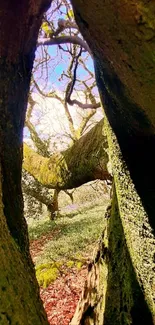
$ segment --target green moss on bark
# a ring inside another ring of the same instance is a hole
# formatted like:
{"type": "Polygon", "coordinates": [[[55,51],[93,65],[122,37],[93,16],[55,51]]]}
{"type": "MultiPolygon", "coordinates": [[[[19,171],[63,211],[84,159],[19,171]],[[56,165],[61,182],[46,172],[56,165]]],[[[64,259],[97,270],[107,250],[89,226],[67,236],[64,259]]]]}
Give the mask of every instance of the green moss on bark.
{"type": "Polygon", "coordinates": [[[33,267],[26,258],[22,255],[18,246],[14,240],[11,236],[9,232],[6,224],[6,220],[4,214],[4,207],[2,201],[1,176],[0,172],[0,230],[1,228],[0,237],[0,255],[1,259],[0,268],[0,324],[3,325],[9,324],[28,325],[43,325],[48,324],[41,300],[39,297],[39,289],[36,281],[33,267]]]}
{"type": "Polygon", "coordinates": [[[116,193],[114,193],[111,216],[109,226],[109,252],[110,252],[108,281],[106,310],[105,317],[105,325],[116,324],[153,324],[155,312],[154,305],[154,283],[155,279],[154,270],[154,262],[155,240],[149,222],[148,217],[144,209],[140,198],[138,195],[120,151],[117,141],[108,123],[107,125],[108,140],[113,167],[114,180],[116,188],[116,193]]]}
{"type": "Polygon", "coordinates": [[[108,164],[109,160],[108,155],[107,140],[106,136],[104,132],[104,120],[102,119],[99,123],[80,139],[70,148],[64,152],[52,154],[50,158],[46,158],[41,156],[32,150],[28,145],[24,144],[24,160],[23,167],[41,183],[46,186],[50,188],[57,188],[61,189],[66,188],[71,188],[79,186],[89,181],[96,179],[111,179],[111,176],[108,170],[108,164]]]}
{"type": "Polygon", "coordinates": [[[128,243],[125,236],[120,215],[116,194],[115,189],[114,190],[113,199],[111,213],[109,221],[109,229],[108,233],[109,243],[108,247],[109,259],[108,268],[107,289],[105,307],[104,324],[107,325],[115,324],[124,325],[131,325],[129,324],[137,325],[148,324],[153,325],[153,320],[144,291],[143,292],[143,287],[139,281],[137,272],[136,268],[133,264],[132,259],[134,252],[131,253],[127,245],[128,243]]]}

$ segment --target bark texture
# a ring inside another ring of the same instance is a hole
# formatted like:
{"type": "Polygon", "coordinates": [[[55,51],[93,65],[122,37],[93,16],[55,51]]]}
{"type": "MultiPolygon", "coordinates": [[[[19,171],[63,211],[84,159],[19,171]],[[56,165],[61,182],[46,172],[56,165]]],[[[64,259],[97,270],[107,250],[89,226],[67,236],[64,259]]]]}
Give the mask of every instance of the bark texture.
{"type": "MultiPolygon", "coordinates": [[[[71,321],[70,325],[84,325],[84,324],[88,325],[103,324],[105,308],[106,290],[107,286],[108,264],[108,252],[107,227],[106,220],[104,220],[104,228],[101,239],[94,255],[94,262],[89,264],[88,269],[88,275],[83,292],[81,298],[78,303],[75,313],[71,321]]],[[[109,216],[108,211],[107,214],[109,216]]]]}
{"type": "MultiPolygon", "coordinates": [[[[155,101],[154,91],[155,87],[155,73],[154,56],[155,44],[154,40],[155,32],[154,16],[155,12],[154,1],[127,1],[123,0],[117,1],[83,1],[72,0],[78,25],[93,53],[97,82],[102,102],[108,119],[107,126],[108,141],[116,191],[116,195],[112,203],[113,208],[112,213],[112,220],[109,227],[109,266],[108,280],[105,304],[104,324],[155,324],[154,293],[155,275],[154,270],[155,266],[154,259],[155,241],[154,237],[155,229],[155,169],[155,115],[154,111],[155,101]]],[[[80,324],[92,324],[86,321],[80,324]]]]}
{"type": "Polygon", "coordinates": [[[29,252],[29,245],[27,228],[25,220],[23,216],[23,201],[21,189],[22,146],[22,141],[23,129],[28,93],[38,31],[41,23],[43,13],[50,3],[50,0],[43,0],[33,1],[27,0],[21,1],[2,0],[0,3],[0,20],[1,24],[0,43],[0,144],[0,223],[1,229],[0,252],[1,261],[0,272],[0,322],[2,325],[11,324],[31,325],[48,324],[47,319],[39,296],[39,292],[32,263],[29,252]]]}
{"type": "Polygon", "coordinates": [[[42,303],[39,297],[39,290],[38,286],[36,282],[35,276],[32,264],[30,265],[24,257],[15,241],[9,232],[4,213],[4,206],[2,200],[2,176],[0,170],[0,230],[1,228],[0,237],[0,255],[1,259],[0,268],[0,324],[3,325],[9,324],[28,325],[43,325],[48,324],[43,308],[42,303]]]}
{"type": "Polygon", "coordinates": [[[96,179],[109,180],[112,178],[108,170],[108,164],[109,160],[108,155],[107,138],[104,132],[104,120],[102,120],[85,135],[78,140],[72,147],[67,150],[63,152],[54,154],[49,158],[45,158],[34,152],[28,145],[24,144],[24,160],[23,165],[24,169],[28,172],[35,178],[43,185],[49,188],[64,189],[69,189],[77,187],[85,183],[96,179]]]}

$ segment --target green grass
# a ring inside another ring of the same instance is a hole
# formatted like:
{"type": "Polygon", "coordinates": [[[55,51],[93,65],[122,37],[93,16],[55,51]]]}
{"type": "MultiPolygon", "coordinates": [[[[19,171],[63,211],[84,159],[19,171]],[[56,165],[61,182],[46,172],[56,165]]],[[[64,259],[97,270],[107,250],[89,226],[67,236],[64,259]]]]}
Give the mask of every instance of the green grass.
{"type": "Polygon", "coordinates": [[[67,216],[61,217],[52,222],[48,220],[44,220],[36,222],[32,225],[29,225],[29,233],[30,239],[37,239],[43,235],[47,234],[50,232],[53,234],[52,239],[48,241],[45,245],[43,250],[35,259],[35,264],[38,265],[45,263],[49,263],[55,261],[66,260],[64,261],[80,260],[87,256],[91,255],[96,243],[99,238],[104,227],[104,215],[108,200],[106,200],[104,206],[96,206],[90,209],[91,210],[84,211],[73,216],[67,216]]]}
{"type": "Polygon", "coordinates": [[[35,220],[29,224],[28,223],[29,239],[31,240],[35,240],[40,238],[40,237],[49,233],[57,228],[57,222],[55,221],[51,221],[48,219],[44,219],[42,220],[35,220]]]}

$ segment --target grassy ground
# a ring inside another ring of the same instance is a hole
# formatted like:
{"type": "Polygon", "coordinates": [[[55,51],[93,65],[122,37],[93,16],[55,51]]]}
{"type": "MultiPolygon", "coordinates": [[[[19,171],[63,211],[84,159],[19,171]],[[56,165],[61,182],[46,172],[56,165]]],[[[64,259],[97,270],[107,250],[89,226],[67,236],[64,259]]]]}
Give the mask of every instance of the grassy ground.
{"type": "Polygon", "coordinates": [[[51,221],[47,219],[40,221],[36,221],[29,225],[29,234],[30,240],[38,239],[49,234],[53,235],[51,239],[46,243],[43,250],[35,259],[35,264],[45,263],[49,262],[53,260],[58,260],[64,258],[71,258],[71,256],[75,256],[78,254],[87,255],[87,250],[89,253],[89,246],[94,244],[99,237],[103,229],[104,223],[104,213],[108,202],[106,199],[105,205],[100,206],[96,206],[86,211],[77,214],[73,216],[71,214],[67,216],[60,217],[54,221],[51,221]]]}
{"type": "Polygon", "coordinates": [[[100,236],[104,226],[104,215],[106,207],[108,203],[108,199],[104,200],[104,205],[96,206],[88,210],[80,212],[75,215],[71,213],[66,216],[59,217],[54,221],[50,222],[47,218],[39,221],[35,221],[29,225],[29,233],[30,241],[34,240],[38,240],[43,237],[51,235],[49,239],[42,248],[42,251],[34,258],[36,266],[43,263],[48,263],[53,261],[58,261],[63,259],[68,260],[75,259],[79,256],[86,257],[90,255],[90,250],[92,253],[92,248],[100,236]]]}
{"type": "Polygon", "coordinates": [[[104,216],[106,208],[109,202],[109,198],[108,195],[100,195],[100,191],[95,191],[96,197],[93,190],[92,199],[91,198],[90,186],[88,191],[86,186],[82,191],[79,192],[76,199],[76,203],[66,205],[60,210],[61,216],[52,221],[47,217],[40,219],[29,218],[28,224],[31,254],[35,265],[37,278],[40,286],[47,287],[51,283],[55,281],[57,277],[61,276],[65,273],[69,273],[71,269],[79,269],[90,261],[92,260],[94,251],[97,246],[100,236],[104,228],[104,216]]]}

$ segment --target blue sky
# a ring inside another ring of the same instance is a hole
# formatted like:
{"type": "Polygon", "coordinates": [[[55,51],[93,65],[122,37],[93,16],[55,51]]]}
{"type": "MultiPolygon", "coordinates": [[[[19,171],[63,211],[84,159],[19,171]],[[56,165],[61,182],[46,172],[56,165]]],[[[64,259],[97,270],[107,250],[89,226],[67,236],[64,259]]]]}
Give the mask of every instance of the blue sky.
{"type": "MultiPolygon", "coordinates": [[[[63,91],[64,89],[65,84],[67,84],[67,78],[64,83],[63,80],[59,81],[61,74],[65,71],[69,64],[70,59],[70,55],[64,52],[59,50],[58,46],[53,45],[51,46],[46,47],[46,49],[51,58],[51,59],[48,65],[49,72],[48,75],[48,86],[50,89],[50,84],[51,82],[51,86],[54,82],[54,87],[59,89],[63,91]]],[[[56,9],[58,5],[58,1],[53,1],[51,7],[48,11],[46,15],[46,16],[50,22],[51,21],[54,26],[55,29],[57,29],[58,21],[60,19],[68,19],[67,15],[67,11],[72,14],[73,14],[72,7],[69,1],[68,2],[68,7],[63,5],[63,2],[59,2],[61,3],[61,5],[58,10],[56,9]]],[[[79,66],[77,73],[78,77],[82,79],[83,79],[88,75],[84,70],[83,68],[79,66]]],[[[90,56],[88,56],[87,63],[87,67],[94,73],[93,62],[90,56]]],[[[39,47],[36,54],[36,58],[37,56],[41,56],[42,49],[40,48],[39,47]]],[[[46,78],[46,74],[43,74],[40,83],[43,83],[46,78]]],[[[71,47],[69,46],[71,45],[62,45],[63,49],[67,49],[67,46],[71,47]]],[[[87,56],[87,53],[82,53],[82,56],[85,57],[87,56]]],[[[65,34],[69,34],[69,32],[65,34]]],[[[78,35],[82,38],[82,36],[78,35]]]]}
{"type": "MultiPolygon", "coordinates": [[[[51,45],[53,46],[48,46],[48,52],[51,58],[51,60],[49,64],[48,65],[48,86],[51,90],[53,84],[56,90],[57,87],[58,89],[63,91],[65,86],[67,83],[67,79],[63,81],[64,80],[59,80],[63,71],[67,71],[66,70],[69,65],[70,57],[70,55],[64,52],[59,50],[57,45],[51,45]],[[51,83],[51,88],[50,86],[51,83]]],[[[77,74],[78,78],[84,80],[86,76],[87,77],[88,77],[88,73],[84,70],[82,66],[79,65],[77,72],[77,74]]],[[[90,71],[94,73],[94,70],[92,58],[88,56],[87,63],[87,67],[88,67],[90,71]]],[[[43,86],[44,80],[46,77],[44,74],[42,78],[41,78],[39,83],[43,86]]],[[[38,49],[36,55],[36,59],[41,53],[41,49],[38,49]]],[[[85,53],[83,53],[82,56],[85,57],[88,55],[85,53]]],[[[36,74],[39,78],[39,70],[36,74]]],[[[63,49],[67,46],[63,45],[63,49]]]]}
{"type": "MultiPolygon", "coordinates": [[[[57,45],[50,46],[46,46],[44,49],[40,47],[37,49],[36,56],[36,63],[42,59],[43,50],[44,52],[45,48],[49,56],[49,62],[43,64],[35,73],[34,77],[41,89],[46,93],[55,90],[60,94],[64,92],[69,81],[71,80],[66,77],[61,78],[61,74],[67,70],[71,59],[70,54],[66,53],[59,49],[57,45]]],[[[44,106],[43,112],[40,110],[35,110],[32,120],[37,127],[36,128],[39,133],[42,134],[44,139],[46,138],[46,130],[48,135],[50,126],[48,127],[49,122],[54,126],[58,120],[58,118],[55,119],[51,110],[53,104],[53,109],[55,104],[50,103],[42,104],[41,103],[40,99],[39,99],[41,107],[44,106]],[[49,111],[49,116],[47,115],[45,105],[50,106],[49,111]],[[44,113],[47,117],[47,121],[44,117],[44,113]],[[45,131],[43,129],[45,125],[45,131]]],[[[77,78],[84,81],[87,76],[88,78],[88,74],[80,64],[77,70],[77,78]]],[[[82,57],[87,58],[86,63],[89,70],[94,73],[94,70],[92,58],[86,53],[82,53],[82,57]]],[[[75,113],[76,111],[76,107],[71,107],[71,114],[75,117],[72,119],[76,122],[77,117],[75,113]]],[[[58,19],[63,17],[63,15],[58,17],[57,13],[55,16],[54,24],[56,27],[58,19]]],[[[58,110],[62,110],[63,115],[63,109],[58,101],[56,105],[58,110]]],[[[94,87],[94,94],[98,96],[98,91],[94,87]]],[[[76,85],[81,92],[85,88],[78,87],[78,82],[76,85]]],[[[25,137],[29,136],[28,130],[25,130],[25,137]]],[[[77,110],[82,116],[83,113],[79,107],[77,110]]],[[[69,45],[62,45],[65,50],[69,45]]],[[[91,85],[94,80],[87,82],[91,85]]],[[[72,97],[75,98],[76,94],[72,94],[72,97]]],[[[61,120],[65,121],[64,116],[61,120]]],[[[66,122],[66,128],[68,123],[66,122]]],[[[63,14],[66,15],[66,13],[63,14]]]]}

